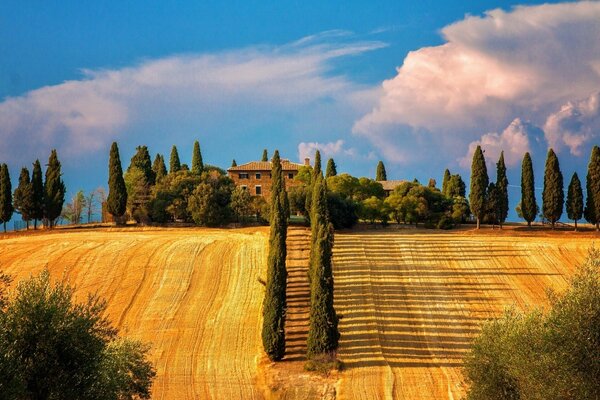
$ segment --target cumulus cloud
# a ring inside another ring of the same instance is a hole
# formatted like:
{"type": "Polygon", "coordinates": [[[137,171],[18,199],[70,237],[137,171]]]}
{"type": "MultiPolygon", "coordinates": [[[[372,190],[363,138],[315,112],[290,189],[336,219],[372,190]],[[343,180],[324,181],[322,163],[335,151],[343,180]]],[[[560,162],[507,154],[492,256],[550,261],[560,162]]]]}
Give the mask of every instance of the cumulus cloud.
{"type": "Polygon", "coordinates": [[[18,97],[8,98],[0,103],[0,159],[10,160],[27,147],[28,152],[56,147],[64,154],[78,156],[104,148],[112,141],[126,135],[130,127],[153,119],[160,121],[174,115],[183,118],[201,115],[209,116],[221,112],[232,118],[231,110],[240,104],[260,109],[262,113],[292,110],[298,106],[323,101],[339,103],[341,107],[362,109],[373,97],[373,90],[355,83],[343,76],[332,73],[332,63],[340,57],[359,54],[383,47],[383,43],[375,41],[360,41],[348,32],[333,31],[311,36],[283,46],[261,46],[210,54],[187,54],[146,61],[126,68],[101,70],[83,70],[82,79],[37,89],[18,97]]]}
{"type": "Polygon", "coordinates": [[[372,152],[366,155],[362,155],[354,148],[346,146],[344,140],[340,139],[334,142],[321,143],[317,142],[301,142],[298,146],[298,155],[300,160],[304,160],[306,158],[314,159],[315,152],[319,150],[322,158],[326,158],[330,157],[339,156],[352,158],[361,157],[371,159],[375,156],[372,152]]]}
{"type": "MultiPolygon", "coordinates": [[[[375,108],[355,123],[353,132],[370,138],[376,146],[389,152],[395,148],[400,152],[407,144],[404,138],[399,144],[397,138],[412,137],[412,143],[417,143],[420,132],[427,131],[441,138],[436,141],[453,151],[462,153],[467,144],[480,139],[482,132],[497,132],[518,117],[542,126],[548,115],[567,102],[587,97],[593,89],[600,87],[600,16],[600,2],[580,2],[517,7],[510,11],[492,10],[481,16],[470,16],[441,30],[446,43],[439,46],[422,48],[409,53],[393,78],[382,83],[383,94],[375,108]]],[[[577,137],[566,137],[573,146],[577,147],[577,137]]]]}

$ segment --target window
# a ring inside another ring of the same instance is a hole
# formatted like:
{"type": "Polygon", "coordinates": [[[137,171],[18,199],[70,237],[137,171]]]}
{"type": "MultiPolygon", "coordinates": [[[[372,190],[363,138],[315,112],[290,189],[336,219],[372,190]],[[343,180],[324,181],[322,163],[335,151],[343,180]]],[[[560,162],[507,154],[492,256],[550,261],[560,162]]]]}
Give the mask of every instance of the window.
{"type": "Polygon", "coordinates": [[[257,180],[261,179],[261,173],[257,173],[256,172],[255,177],[257,180]]]}
{"type": "Polygon", "coordinates": [[[256,195],[262,195],[262,187],[259,185],[258,184],[255,188],[256,192],[256,195]]]}
{"type": "Polygon", "coordinates": [[[239,179],[247,179],[249,178],[249,174],[247,173],[240,173],[239,175],[239,179]]]}
{"type": "Polygon", "coordinates": [[[288,177],[289,179],[293,179],[294,177],[293,173],[288,173],[288,177]]]}
{"type": "Polygon", "coordinates": [[[245,185],[241,185],[242,190],[247,191],[248,189],[249,188],[245,185]]]}

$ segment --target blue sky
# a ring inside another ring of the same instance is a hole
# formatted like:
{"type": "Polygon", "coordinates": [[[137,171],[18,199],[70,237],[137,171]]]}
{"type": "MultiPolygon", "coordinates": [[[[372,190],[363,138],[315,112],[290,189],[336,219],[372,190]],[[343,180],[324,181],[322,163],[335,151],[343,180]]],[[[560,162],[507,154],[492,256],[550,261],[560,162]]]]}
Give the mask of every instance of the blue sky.
{"type": "MultiPolygon", "coordinates": [[[[152,153],[168,154],[171,144],[177,144],[184,162],[189,162],[192,140],[199,139],[206,161],[226,168],[234,157],[240,163],[259,157],[263,148],[276,149],[295,161],[317,149],[335,158],[340,170],[361,176],[373,176],[378,159],[385,161],[390,179],[439,179],[446,166],[467,178],[471,149],[482,143],[492,165],[501,149],[507,153],[510,183],[518,184],[521,156],[530,150],[538,167],[536,178],[540,182],[547,146],[557,149],[567,184],[573,170],[584,176],[590,146],[596,143],[600,125],[598,94],[600,90],[599,3],[562,3],[538,6],[541,2],[478,1],[362,2],[171,2],[97,2],[93,4],[4,1],[0,11],[0,160],[9,163],[15,184],[19,168],[38,158],[45,160],[51,148],[57,147],[70,191],[106,186],[108,149],[113,139],[119,142],[125,168],[137,144],[147,144],[152,153]]],[[[518,200],[518,188],[513,188],[512,209],[518,200]]]]}

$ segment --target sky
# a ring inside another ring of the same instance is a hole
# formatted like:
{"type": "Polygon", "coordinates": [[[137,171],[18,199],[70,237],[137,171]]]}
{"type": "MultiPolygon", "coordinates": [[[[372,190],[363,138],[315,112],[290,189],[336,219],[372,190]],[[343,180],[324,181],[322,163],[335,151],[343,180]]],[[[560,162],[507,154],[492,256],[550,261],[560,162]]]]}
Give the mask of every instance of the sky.
{"type": "Polygon", "coordinates": [[[320,149],[324,158],[334,157],[339,171],[374,178],[377,161],[384,160],[389,179],[441,179],[445,168],[461,174],[468,184],[471,156],[477,144],[484,148],[491,181],[495,180],[495,162],[503,149],[507,161],[511,210],[519,200],[520,161],[527,150],[533,155],[537,188],[542,186],[544,160],[549,146],[557,152],[567,186],[573,171],[584,177],[589,154],[600,133],[600,2],[553,3],[497,1],[397,1],[297,2],[155,1],[55,2],[5,0],[0,7],[0,162],[8,163],[15,186],[20,168],[31,164],[37,158],[45,162],[52,148],[57,148],[69,194],[107,185],[108,149],[117,140],[125,169],[137,145],[147,145],[153,157],[157,152],[167,156],[175,143],[183,162],[190,162],[193,140],[200,140],[204,161],[227,169],[233,158],[238,164],[259,158],[263,148],[280,150],[283,157],[298,161],[320,149]]]}

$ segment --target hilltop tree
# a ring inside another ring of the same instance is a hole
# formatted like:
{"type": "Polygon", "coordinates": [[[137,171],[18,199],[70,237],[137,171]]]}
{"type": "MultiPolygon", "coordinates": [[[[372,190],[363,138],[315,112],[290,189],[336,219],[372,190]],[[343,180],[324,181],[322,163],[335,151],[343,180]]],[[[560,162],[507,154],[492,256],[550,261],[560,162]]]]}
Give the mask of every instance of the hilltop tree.
{"type": "Polygon", "coordinates": [[[445,169],[443,177],[442,186],[442,194],[448,196],[448,184],[451,178],[451,175],[449,169],[445,169]]]}
{"type": "Polygon", "coordinates": [[[175,145],[173,145],[172,148],[170,155],[170,162],[169,173],[173,173],[177,172],[181,169],[181,165],[178,153],[178,151],[175,145]]]}
{"type": "Polygon", "coordinates": [[[27,228],[29,230],[29,222],[32,218],[34,211],[34,207],[33,190],[28,169],[23,167],[20,174],[18,187],[14,190],[14,205],[15,211],[21,215],[22,220],[26,222],[27,228]]]}
{"type": "Polygon", "coordinates": [[[156,174],[152,167],[152,162],[148,150],[147,146],[138,146],[134,155],[131,159],[130,164],[127,170],[128,174],[134,167],[140,170],[144,176],[146,181],[150,185],[154,185],[156,181],[156,174]]]}
{"type": "Polygon", "coordinates": [[[584,212],[585,217],[588,222],[594,224],[596,228],[596,232],[600,230],[600,149],[598,146],[594,146],[591,152],[586,179],[586,204],[584,212]]]}
{"type": "Polygon", "coordinates": [[[110,152],[109,165],[109,178],[108,182],[109,192],[107,200],[107,212],[116,217],[117,223],[124,214],[125,214],[127,202],[127,194],[117,143],[113,142],[110,152]]]}
{"type": "Polygon", "coordinates": [[[549,220],[552,226],[553,230],[556,222],[560,219],[563,211],[564,198],[563,179],[559,164],[558,158],[552,149],[549,149],[546,161],[544,180],[544,185],[542,197],[543,201],[542,209],[544,217],[549,220]]]}
{"type": "Polygon", "coordinates": [[[325,177],[327,178],[338,175],[337,174],[337,167],[335,161],[334,162],[333,158],[329,158],[326,168],[326,172],[325,177]]]}
{"type": "Polygon", "coordinates": [[[237,165],[237,163],[235,159],[233,159],[232,162],[231,167],[236,167],[237,165]]]}
{"type": "Polygon", "coordinates": [[[489,180],[484,156],[480,146],[477,146],[473,156],[471,171],[471,179],[469,199],[472,214],[477,218],[477,229],[479,229],[481,220],[482,220],[486,210],[485,204],[486,196],[486,190],[488,186],[489,180]]]}
{"type": "Polygon", "coordinates": [[[152,167],[155,177],[155,182],[158,183],[167,175],[167,171],[163,156],[162,155],[157,153],[154,160],[152,167]]]}
{"type": "Polygon", "coordinates": [[[508,192],[508,180],[506,174],[506,168],[504,160],[504,155],[503,150],[497,163],[497,175],[495,187],[496,191],[497,200],[497,221],[501,229],[503,224],[508,216],[509,205],[508,192]]]}
{"type": "Polygon", "coordinates": [[[265,162],[269,161],[268,157],[268,153],[267,149],[264,149],[262,155],[261,161],[265,162]]]}
{"type": "Polygon", "coordinates": [[[198,175],[202,173],[204,170],[204,165],[202,155],[200,150],[200,146],[198,141],[196,140],[194,143],[193,149],[192,162],[192,168],[191,172],[198,175]]]}
{"type": "Polygon", "coordinates": [[[12,199],[12,187],[10,179],[8,167],[5,163],[0,166],[0,220],[3,224],[4,232],[6,232],[6,224],[12,217],[13,211],[14,211],[12,199]]]}
{"type": "Polygon", "coordinates": [[[272,181],[270,207],[270,232],[266,287],[266,291],[263,306],[263,316],[262,339],[264,349],[270,359],[274,361],[280,360],[285,355],[285,314],[287,305],[286,300],[286,291],[287,273],[285,261],[286,254],[287,221],[289,214],[287,201],[279,152],[276,150],[273,157],[271,177],[272,181]]]}
{"type": "Polygon", "coordinates": [[[33,204],[33,211],[31,216],[34,220],[34,229],[37,229],[37,221],[43,219],[44,195],[44,188],[43,184],[41,164],[39,160],[36,160],[33,165],[31,184],[32,188],[33,204]]]}
{"type": "Polygon", "coordinates": [[[61,164],[58,159],[56,150],[54,149],[51,153],[45,175],[44,190],[44,217],[47,221],[50,228],[54,227],[55,221],[61,214],[65,198],[66,187],[61,177],[61,164]]]}
{"type": "Polygon", "coordinates": [[[437,183],[435,179],[434,178],[430,178],[428,182],[428,187],[432,189],[436,188],[437,183]]]}
{"type": "Polygon", "coordinates": [[[455,174],[450,177],[448,182],[446,186],[446,191],[445,195],[450,198],[459,197],[466,197],[466,186],[460,174],[455,174]]]}
{"type": "Polygon", "coordinates": [[[536,202],[532,161],[529,152],[526,152],[524,156],[522,164],[521,185],[521,200],[520,207],[522,216],[527,222],[529,228],[531,226],[531,222],[535,220],[538,210],[538,206],[536,202]]]}
{"type": "Polygon", "coordinates": [[[387,175],[385,167],[382,161],[379,161],[376,172],[376,181],[386,181],[387,179],[387,175]]]}
{"type": "Polygon", "coordinates": [[[566,211],[569,219],[574,220],[575,230],[577,232],[577,221],[581,219],[583,214],[583,196],[581,183],[576,172],[572,176],[568,189],[566,203],[566,211]]]}

